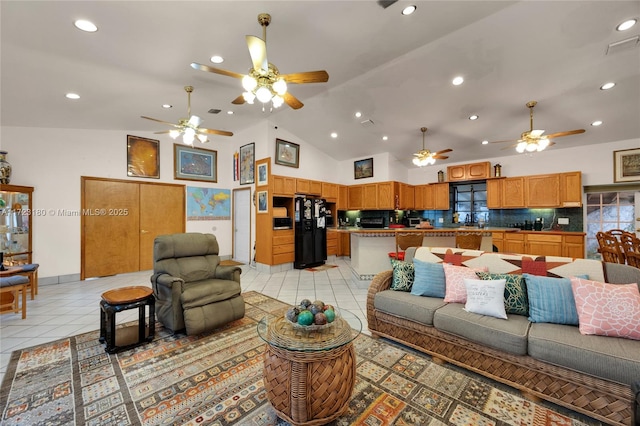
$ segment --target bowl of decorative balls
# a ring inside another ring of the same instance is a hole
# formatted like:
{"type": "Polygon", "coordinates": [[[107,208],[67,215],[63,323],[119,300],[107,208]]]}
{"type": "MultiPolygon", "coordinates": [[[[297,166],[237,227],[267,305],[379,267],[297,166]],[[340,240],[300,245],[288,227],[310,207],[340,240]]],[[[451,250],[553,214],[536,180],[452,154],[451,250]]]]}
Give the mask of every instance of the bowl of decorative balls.
{"type": "Polygon", "coordinates": [[[332,305],[328,305],[319,300],[312,302],[308,299],[303,299],[298,306],[294,306],[288,309],[285,314],[285,319],[291,323],[293,327],[308,330],[319,330],[332,326],[337,317],[336,310],[332,305]]]}

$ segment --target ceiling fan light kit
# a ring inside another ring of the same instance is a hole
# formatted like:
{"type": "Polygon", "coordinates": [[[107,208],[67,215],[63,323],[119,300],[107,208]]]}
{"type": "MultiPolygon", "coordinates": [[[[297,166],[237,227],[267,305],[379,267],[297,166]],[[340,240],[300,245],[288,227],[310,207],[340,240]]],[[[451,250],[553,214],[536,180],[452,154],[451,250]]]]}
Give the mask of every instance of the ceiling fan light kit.
{"type": "Polygon", "coordinates": [[[447,149],[436,152],[432,152],[426,149],[425,150],[424,140],[427,129],[426,127],[421,127],[422,137],[422,150],[421,150],[414,154],[413,164],[417,166],[422,167],[435,164],[436,159],[446,159],[449,157],[441,154],[453,151],[451,149],[447,149]]]}

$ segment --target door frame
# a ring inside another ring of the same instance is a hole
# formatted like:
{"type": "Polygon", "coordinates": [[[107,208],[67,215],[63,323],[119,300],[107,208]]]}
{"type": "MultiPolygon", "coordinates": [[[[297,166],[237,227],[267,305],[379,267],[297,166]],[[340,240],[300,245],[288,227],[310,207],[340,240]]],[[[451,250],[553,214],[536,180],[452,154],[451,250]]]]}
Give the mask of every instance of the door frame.
{"type": "Polygon", "coordinates": [[[251,191],[251,187],[243,187],[239,188],[232,189],[233,197],[232,229],[232,256],[235,260],[236,246],[236,231],[235,233],[236,226],[245,226],[249,231],[249,245],[248,249],[249,257],[249,261],[250,265],[253,261],[252,256],[252,246],[251,242],[253,241],[252,236],[252,212],[251,191]],[[241,191],[249,191],[248,194],[248,223],[240,224],[237,223],[236,211],[236,195],[240,195],[241,191]]]}

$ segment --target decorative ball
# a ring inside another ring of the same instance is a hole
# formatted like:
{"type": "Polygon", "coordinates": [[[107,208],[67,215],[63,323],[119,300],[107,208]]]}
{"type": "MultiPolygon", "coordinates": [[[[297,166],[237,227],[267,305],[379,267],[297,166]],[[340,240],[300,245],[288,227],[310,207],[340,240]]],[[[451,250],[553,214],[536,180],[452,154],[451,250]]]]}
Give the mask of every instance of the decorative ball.
{"type": "Polygon", "coordinates": [[[308,310],[304,310],[299,313],[297,321],[298,324],[306,326],[313,324],[314,320],[314,315],[308,310]]]}
{"type": "Polygon", "coordinates": [[[334,321],[335,319],[335,311],[332,309],[328,309],[324,311],[324,315],[328,323],[330,323],[334,321]]]}
{"type": "Polygon", "coordinates": [[[292,307],[287,310],[287,311],[285,315],[286,319],[292,322],[297,322],[298,316],[300,312],[300,310],[296,307],[292,307]]]}
{"type": "Polygon", "coordinates": [[[319,312],[315,315],[314,320],[314,324],[319,325],[323,325],[327,324],[327,318],[323,312],[319,312]]]}
{"type": "Polygon", "coordinates": [[[312,302],[308,299],[304,299],[300,302],[300,306],[304,306],[302,307],[306,308],[312,304],[312,302]]]}

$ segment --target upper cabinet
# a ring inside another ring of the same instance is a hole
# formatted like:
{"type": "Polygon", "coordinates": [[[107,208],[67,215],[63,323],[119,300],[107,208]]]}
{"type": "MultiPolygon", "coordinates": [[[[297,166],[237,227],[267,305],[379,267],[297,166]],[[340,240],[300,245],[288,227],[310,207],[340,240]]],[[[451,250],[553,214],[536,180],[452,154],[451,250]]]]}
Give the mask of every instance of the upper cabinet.
{"type": "Polygon", "coordinates": [[[273,187],[273,196],[294,196],[296,191],[296,179],[292,177],[289,177],[273,175],[272,177],[273,187]]]}
{"type": "Polygon", "coordinates": [[[526,208],[525,200],[525,177],[514,177],[502,179],[502,208],[526,208]]]}
{"type": "Polygon", "coordinates": [[[491,177],[491,166],[490,162],[480,162],[476,163],[465,164],[447,167],[447,181],[460,181],[486,179],[491,177]]]}
{"type": "Polygon", "coordinates": [[[347,210],[359,210],[363,209],[363,185],[353,185],[347,187],[348,191],[347,210]]]}
{"type": "Polygon", "coordinates": [[[450,198],[449,183],[438,183],[430,185],[433,186],[433,210],[449,210],[450,206],[450,198]]]}
{"type": "Polygon", "coordinates": [[[502,208],[502,179],[491,179],[486,181],[487,199],[487,209],[498,209],[502,208]]]}
{"type": "Polygon", "coordinates": [[[538,208],[560,206],[560,176],[557,174],[545,175],[527,176],[525,180],[526,184],[526,206],[532,208],[538,208]]]}
{"type": "Polygon", "coordinates": [[[553,174],[537,175],[487,180],[487,208],[491,209],[514,208],[545,208],[582,207],[582,194],[581,171],[553,174]]]}
{"type": "Polygon", "coordinates": [[[368,210],[374,210],[378,208],[378,204],[377,200],[378,196],[378,189],[377,184],[373,183],[374,184],[364,184],[363,187],[363,202],[362,200],[363,209],[368,210]]]}
{"type": "Polygon", "coordinates": [[[403,210],[410,210],[415,208],[415,191],[414,186],[403,183],[398,183],[398,197],[399,203],[397,208],[403,210]]]}
{"type": "Polygon", "coordinates": [[[347,210],[349,205],[348,202],[349,198],[348,193],[348,187],[344,185],[338,185],[338,194],[337,207],[335,207],[339,210],[347,210]]]}
{"type": "Polygon", "coordinates": [[[397,183],[390,181],[388,182],[381,182],[377,184],[377,201],[379,209],[389,210],[393,210],[397,208],[396,192],[397,183]]]}
{"type": "Polygon", "coordinates": [[[560,173],[560,183],[561,205],[563,207],[582,207],[582,197],[583,193],[581,179],[581,171],[576,171],[574,172],[560,173]]]}
{"type": "Polygon", "coordinates": [[[326,199],[328,203],[329,202],[338,203],[338,185],[332,183],[322,182],[322,198],[326,199]]]}

